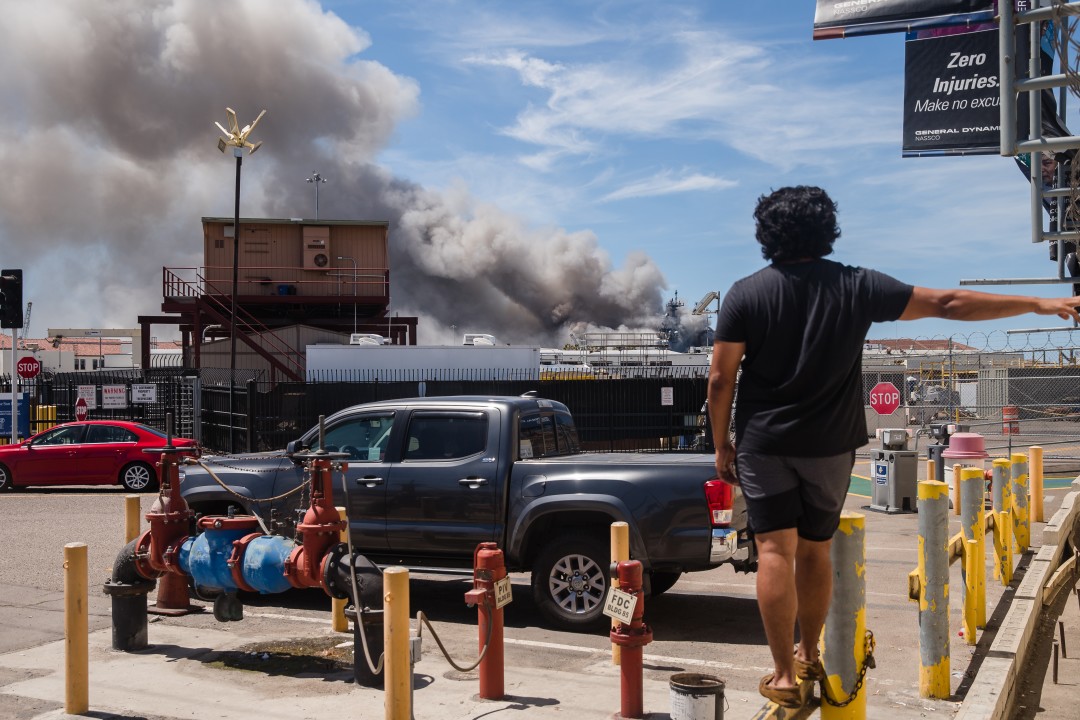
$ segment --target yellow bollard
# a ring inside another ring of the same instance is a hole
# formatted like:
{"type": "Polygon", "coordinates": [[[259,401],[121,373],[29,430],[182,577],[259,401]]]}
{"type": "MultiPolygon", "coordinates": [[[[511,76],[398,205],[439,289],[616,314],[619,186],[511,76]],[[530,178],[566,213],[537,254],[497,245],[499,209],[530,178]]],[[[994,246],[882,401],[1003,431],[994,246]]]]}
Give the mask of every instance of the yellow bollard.
{"type": "MultiPolygon", "coordinates": [[[[985,628],[986,619],[985,583],[986,579],[985,510],[985,473],[980,467],[965,467],[962,471],[961,487],[962,533],[965,542],[973,540],[976,544],[976,559],[970,566],[965,563],[965,574],[972,574],[974,594],[970,601],[975,611],[975,627],[985,628]]],[[[969,597],[965,593],[965,609],[968,605],[969,597]]]]}
{"type": "Polygon", "coordinates": [[[995,514],[995,536],[994,540],[997,571],[994,575],[1001,580],[1003,586],[1007,586],[1011,583],[1013,562],[1012,549],[1012,519],[1010,510],[1004,510],[995,514]]]}
{"type": "MultiPolygon", "coordinates": [[[[346,598],[332,598],[332,631],[345,633],[350,631],[348,619],[345,616],[344,612],[348,599],[346,598]]],[[[348,526],[339,532],[339,540],[344,543],[347,542],[347,538],[348,526]]],[[[344,507],[336,507],[340,520],[346,521],[346,511],[344,507]]]]}
{"type": "Polygon", "coordinates": [[[926,463],[926,479],[931,480],[936,479],[936,465],[935,460],[931,458],[927,458],[926,463]]]}
{"type": "Polygon", "coordinates": [[[1013,515],[1013,531],[1016,550],[1021,554],[1028,550],[1030,542],[1030,524],[1028,502],[1028,476],[1027,455],[1020,453],[1013,453],[1011,457],[1011,495],[1013,515]]]}
{"type": "Polygon", "coordinates": [[[826,679],[822,684],[822,692],[827,694],[821,705],[821,720],[866,720],[866,687],[861,688],[849,704],[840,707],[829,702],[829,697],[837,702],[844,701],[855,688],[865,661],[867,646],[865,592],[865,515],[846,511],[842,514],[831,548],[835,582],[828,615],[822,632],[823,644],[822,661],[826,669],[826,679]]]}
{"type": "Polygon", "coordinates": [[[89,708],[88,693],[88,625],[87,612],[88,590],[87,547],[86,543],[69,543],[64,546],[65,640],[65,713],[73,715],[87,714],[89,708]]]}
{"type": "MultiPolygon", "coordinates": [[[[610,530],[610,560],[613,564],[622,561],[629,561],[629,530],[628,523],[620,521],[611,523],[610,530]]],[[[621,665],[621,647],[612,642],[612,665],[621,665]]],[[[619,587],[619,582],[615,573],[611,573],[611,585],[614,589],[619,587]]],[[[612,629],[619,625],[619,621],[612,618],[612,629]]]]}
{"type": "Polygon", "coordinates": [[[964,553],[963,557],[964,567],[965,593],[963,607],[963,628],[966,642],[970,645],[976,645],[977,626],[978,570],[978,566],[982,564],[978,554],[978,543],[974,540],[965,540],[964,545],[964,553]]]}
{"type": "Polygon", "coordinates": [[[952,469],[953,473],[953,480],[951,488],[951,497],[954,515],[960,515],[960,486],[962,475],[962,466],[959,464],[954,464],[952,469]]]}
{"type": "Polygon", "coordinates": [[[1030,465],[1029,476],[1030,480],[1031,522],[1045,522],[1044,516],[1043,457],[1043,448],[1039,446],[1031,446],[1029,450],[1030,456],[1030,465]]]}
{"type": "Polygon", "coordinates": [[[125,545],[135,539],[140,535],[141,526],[140,505],[140,496],[136,495],[127,495],[125,498],[125,545]]]}
{"type": "Polygon", "coordinates": [[[919,597],[920,659],[920,697],[946,699],[950,696],[949,581],[948,522],[948,485],[939,481],[921,481],[918,486],[919,577],[921,581],[919,597]]]}
{"type": "Polygon", "coordinates": [[[384,646],[385,650],[384,673],[384,704],[386,720],[411,720],[411,676],[409,598],[409,572],[406,568],[392,567],[384,570],[384,646]]]}

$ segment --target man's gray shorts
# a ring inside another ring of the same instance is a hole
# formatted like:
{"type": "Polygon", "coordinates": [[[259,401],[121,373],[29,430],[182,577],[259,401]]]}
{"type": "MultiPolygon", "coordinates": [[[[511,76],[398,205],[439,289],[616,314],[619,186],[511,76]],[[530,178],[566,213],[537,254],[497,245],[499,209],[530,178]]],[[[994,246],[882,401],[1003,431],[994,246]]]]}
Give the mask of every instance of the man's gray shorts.
{"type": "Polygon", "coordinates": [[[796,457],[740,453],[736,457],[736,474],[746,502],[751,530],[759,534],[796,527],[800,537],[813,541],[822,541],[831,539],[837,527],[849,485],[856,452],[851,451],[830,457],[796,457]]]}

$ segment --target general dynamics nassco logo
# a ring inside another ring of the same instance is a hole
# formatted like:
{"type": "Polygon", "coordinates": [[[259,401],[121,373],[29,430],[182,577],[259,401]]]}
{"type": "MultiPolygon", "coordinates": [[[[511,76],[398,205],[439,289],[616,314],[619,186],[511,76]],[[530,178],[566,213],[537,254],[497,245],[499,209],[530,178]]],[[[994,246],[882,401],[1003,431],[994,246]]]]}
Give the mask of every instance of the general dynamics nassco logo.
{"type": "Polygon", "coordinates": [[[941,135],[956,134],[978,132],[1000,132],[999,126],[973,126],[971,127],[927,130],[915,130],[915,136],[932,135],[941,135]]]}
{"type": "Polygon", "coordinates": [[[843,2],[838,2],[833,5],[833,13],[835,17],[841,17],[867,13],[872,6],[882,2],[882,0],[846,0],[843,2]]]}

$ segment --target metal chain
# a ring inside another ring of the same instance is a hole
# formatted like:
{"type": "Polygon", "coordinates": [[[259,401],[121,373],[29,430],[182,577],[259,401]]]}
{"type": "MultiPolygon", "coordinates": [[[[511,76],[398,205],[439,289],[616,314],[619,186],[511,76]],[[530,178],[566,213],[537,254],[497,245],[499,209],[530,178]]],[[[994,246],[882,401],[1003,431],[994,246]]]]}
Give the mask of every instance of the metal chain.
{"type": "Polygon", "coordinates": [[[873,634],[869,629],[865,634],[864,659],[861,670],[850,695],[844,701],[836,701],[829,696],[827,679],[822,681],[822,699],[832,707],[845,707],[855,700],[863,687],[868,669],[876,667],[876,663],[873,654],[876,645],[873,634]]]}
{"type": "Polygon", "coordinates": [[[289,497],[303,490],[307,487],[307,483],[303,482],[296,487],[282,494],[276,496],[265,498],[250,498],[236,492],[229,487],[208,467],[200,460],[188,460],[189,463],[197,464],[202,467],[221,488],[231,495],[248,503],[256,503],[271,502],[289,497]]]}
{"type": "MultiPolygon", "coordinates": [[[[426,625],[443,655],[452,668],[463,673],[471,672],[482,662],[490,646],[494,622],[488,621],[487,626],[487,632],[483,647],[477,659],[471,666],[459,666],[454,660],[445,647],[428,618],[422,611],[417,611],[417,618],[418,622],[417,627],[418,637],[422,637],[422,627],[426,625]]],[[[492,608],[485,599],[484,606],[490,612],[492,608]]]]}

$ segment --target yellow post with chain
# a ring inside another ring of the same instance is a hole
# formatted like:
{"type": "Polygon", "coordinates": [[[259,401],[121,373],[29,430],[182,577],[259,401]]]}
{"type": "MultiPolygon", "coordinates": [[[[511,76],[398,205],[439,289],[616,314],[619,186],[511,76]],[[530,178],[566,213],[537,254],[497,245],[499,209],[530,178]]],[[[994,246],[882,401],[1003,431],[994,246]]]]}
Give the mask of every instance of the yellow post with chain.
{"type": "Polygon", "coordinates": [[[821,720],[866,720],[866,694],[864,686],[866,670],[872,666],[873,639],[866,629],[865,552],[865,516],[859,513],[844,512],[832,541],[831,552],[835,579],[829,611],[822,633],[823,643],[822,662],[825,668],[826,678],[821,685],[822,689],[821,720]]]}
{"type": "Polygon", "coordinates": [[[64,545],[64,588],[65,610],[64,616],[65,634],[65,712],[70,715],[82,715],[87,713],[89,708],[88,653],[88,622],[87,613],[88,591],[87,544],[75,542],[64,545]]]}
{"type": "Polygon", "coordinates": [[[412,670],[410,653],[409,588],[409,571],[400,567],[390,567],[384,571],[384,646],[385,650],[384,673],[384,698],[385,720],[411,720],[412,710],[411,706],[412,670]]]}

